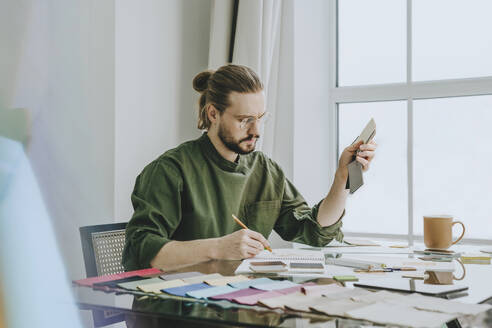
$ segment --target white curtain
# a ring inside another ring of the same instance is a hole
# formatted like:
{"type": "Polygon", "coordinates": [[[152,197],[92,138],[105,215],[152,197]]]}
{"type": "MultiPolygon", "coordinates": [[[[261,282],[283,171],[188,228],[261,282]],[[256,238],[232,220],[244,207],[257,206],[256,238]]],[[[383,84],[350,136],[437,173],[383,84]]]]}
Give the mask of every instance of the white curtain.
{"type": "Polygon", "coordinates": [[[232,26],[234,11],[234,0],[213,0],[211,8],[209,54],[208,67],[211,69],[216,69],[223,65],[227,64],[229,60],[229,55],[231,36],[233,27],[232,26]]]}
{"type": "MultiPolygon", "coordinates": [[[[281,165],[288,177],[292,178],[293,170],[293,137],[292,133],[293,121],[293,60],[293,36],[293,0],[240,0],[237,13],[232,63],[246,65],[257,72],[265,85],[266,103],[267,111],[271,113],[272,117],[258,143],[258,148],[277,161],[281,165]]],[[[234,2],[225,0],[214,0],[212,10],[209,61],[209,67],[214,69],[228,62],[232,25],[232,21],[234,2]]]]}

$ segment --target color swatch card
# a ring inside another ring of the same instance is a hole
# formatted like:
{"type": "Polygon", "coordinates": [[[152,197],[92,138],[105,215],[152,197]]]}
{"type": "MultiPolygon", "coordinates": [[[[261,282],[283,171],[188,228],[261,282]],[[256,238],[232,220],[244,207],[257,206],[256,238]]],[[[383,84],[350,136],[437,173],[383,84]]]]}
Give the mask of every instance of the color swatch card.
{"type": "Polygon", "coordinates": [[[186,293],[187,295],[188,296],[199,299],[205,299],[213,296],[225,294],[234,292],[240,290],[226,285],[224,286],[220,286],[212,287],[205,289],[196,290],[190,291],[186,293]]]}
{"type": "Polygon", "coordinates": [[[352,299],[355,297],[363,296],[368,295],[374,293],[362,288],[350,288],[346,287],[344,291],[337,292],[333,293],[323,293],[323,296],[327,299],[337,300],[346,299],[352,299]]]}
{"type": "Polygon", "coordinates": [[[283,280],[281,281],[274,281],[270,283],[264,283],[258,284],[251,286],[253,288],[262,290],[267,291],[290,288],[291,287],[295,287],[299,286],[299,285],[288,280],[283,280]]]}
{"type": "Polygon", "coordinates": [[[336,300],[328,299],[312,305],[311,308],[312,310],[323,313],[327,315],[334,316],[344,316],[347,311],[354,310],[362,307],[367,306],[367,303],[363,303],[354,301],[349,299],[336,300]]]}
{"type": "Polygon", "coordinates": [[[304,293],[300,292],[295,292],[297,293],[293,293],[276,297],[261,299],[258,300],[258,304],[274,309],[277,308],[284,308],[284,305],[287,304],[294,302],[297,300],[307,297],[304,293]]]}
{"type": "Polygon", "coordinates": [[[179,287],[167,288],[160,290],[163,292],[171,295],[185,297],[187,293],[192,291],[211,288],[210,286],[202,282],[202,283],[181,286],[179,287]]]}
{"type": "Polygon", "coordinates": [[[214,274],[210,274],[195,276],[187,278],[179,278],[182,279],[185,283],[190,284],[202,283],[206,280],[209,280],[223,278],[223,277],[221,274],[217,273],[212,273],[214,274]]]}
{"type": "Polygon", "coordinates": [[[118,288],[118,284],[123,283],[129,282],[133,282],[146,280],[149,279],[141,276],[130,276],[132,277],[128,277],[120,279],[102,282],[95,283],[91,286],[95,289],[101,289],[118,288]]]}
{"type": "Polygon", "coordinates": [[[296,300],[292,299],[287,300],[284,304],[284,308],[296,311],[309,312],[311,307],[312,306],[319,303],[324,301],[326,299],[322,296],[305,296],[304,298],[294,299],[296,300]]]}
{"type": "Polygon", "coordinates": [[[282,296],[284,294],[282,294],[277,291],[267,291],[267,292],[250,295],[242,296],[237,297],[233,299],[234,302],[245,305],[253,305],[257,304],[259,300],[262,300],[270,298],[282,296]]]}
{"type": "Polygon", "coordinates": [[[129,290],[137,290],[137,286],[142,285],[149,284],[153,284],[157,283],[162,282],[162,279],[158,278],[149,278],[151,279],[147,279],[134,281],[119,283],[118,282],[118,287],[129,290]]]}
{"type": "Polygon", "coordinates": [[[222,286],[231,283],[246,281],[251,280],[247,277],[242,275],[238,275],[236,276],[225,276],[220,278],[203,280],[205,281],[204,282],[211,286],[222,286]]]}
{"type": "Polygon", "coordinates": [[[198,272],[185,272],[183,273],[165,274],[160,276],[161,279],[165,280],[169,280],[182,279],[200,276],[206,275],[205,274],[198,272]]]}
{"type": "MultiPolygon", "coordinates": [[[[352,162],[348,164],[348,176],[346,184],[346,189],[350,189],[350,193],[353,193],[363,185],[363,180],[362,165],[356,161],[355,156],[352,162]]],[[[361,133],[356,139],[353,144],[357,143],[361,140],[365,145],[372,140],[376,133],[376,125],[374,119],[371,118],[361,133]]]]}
{"type": "Polygon", "coordinates": [[[237,282],[232,282],[228,284],[228,285],[232,287],[241,289],[244,288],[252,287],[263,284],[270,284],[276,281],[269,278],[257,278],[255,279],[251,279],[243,281],[237,282]]]}
{"type": "Polygon", "coordinates": [[[309,296],[319,296],[334,293],[339,293],[347,290],[347,288],[339,286],[335,284],[330,284],[326,285],[317,285],[303,286],[301,291],[305,294],[309,296]]]}
{"type": "Polygon", "coordinates": [[[240,290],[224,294],[217,295],[209,297],[210,299],[217,300],[226,300],[231,301],[236,298],[244,296],[254,295],[256,294],[265,293],[265,291],[252,288],[246,288],[244,289],[240,289],[240,290]]]}
{"type": "Polygon", "coordinates": [[[137,285],[137,289],[142,291],[145,292],[150,293],[161,294],[163,289],[169,288],[178,287],[186,285],[181,279],[174,279],[176,280],[164,281],[162,280],[159,282],[154,283],[150,284],[137,285]]]}
{"type": "Polygon", "coordinates": [[[84,279],[73,281],[77,284],[83,286],[87,286],[92,287],[93,284],[103,282],[121,279],[134,276],[143,276],[157,274],[162,272],[161,270],[154,268],[150,268],[148,269],[138,270],[109,275],[100,276],[96,277],[92,277],[84,279]]]}
{"type": "Polygon", "coordinates": [[[283,289],[279,289],[257,294],[245,296],[237,297],[233,299],[234,302],[246,305],[254,305],[258,303],[258,301],[281,296],[299,292],[303,286],[316,285],[313,283],[307,283],[305,284],[283,289]]]}

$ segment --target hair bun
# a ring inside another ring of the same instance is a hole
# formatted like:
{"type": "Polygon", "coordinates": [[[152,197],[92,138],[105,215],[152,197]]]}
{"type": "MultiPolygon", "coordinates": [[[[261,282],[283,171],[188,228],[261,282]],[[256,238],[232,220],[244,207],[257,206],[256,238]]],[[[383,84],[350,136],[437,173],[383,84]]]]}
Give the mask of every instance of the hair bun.
{"type": "Polygon", "coordinates": [[[200,93],[206,90],[208,86],[208,82],[210,78],[213,74],[213,71],[208,70],[200,73],[195,76],[193,80],[193,88],[200,93]]]}

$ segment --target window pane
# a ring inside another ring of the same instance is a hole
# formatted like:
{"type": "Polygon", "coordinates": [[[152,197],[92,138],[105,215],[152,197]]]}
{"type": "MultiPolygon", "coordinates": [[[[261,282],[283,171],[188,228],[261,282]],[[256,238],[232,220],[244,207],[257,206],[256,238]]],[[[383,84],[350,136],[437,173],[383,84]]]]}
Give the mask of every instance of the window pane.
{"type": "Polygon", "coordinates": [[[492,176],[491,172],[492,152],[490,148],[492,141],[491,127],[492,123],[492,96],[478,96],[474,97],[460,97],[443,99],[421,100],[414,102],[415,135],[414,142],[414,187],[415,215],[414,220],[415,234],[423,235],[423,215],[434,214],[453,214],[466,225],[465,238],[481,238],[492,239],[490,198],[490,186],[492,186],[492,176]]]}
{"type": "Polygon", "coordinates": [[[432,80],[454,78],[464,78],[486,76],[492,76],[492,21],[491,17],[492,9],[492,0],[469,0],[465,1],[449,0],[413,0],[413,79],[417,81],[422,80],[432,80]]]}
{"type": "Polygon", "coordinates": [[[347,199],[346,214],[344,221],[344,231],[376,233],[404,234],[408,233],[408,212],[407,201],[408,197],[406,144],[407,142],[406,102],[402,101],[382,102],[343,104],[339,104],[339,148],[341,153],[346,146],[352,143],[372,116],[376,120],[377,132],[374,140],[378,145],[377,154],[369,170],[364,173],[364,185],[347,199]]]}
{"type": "Polygon", "coordinates": [[[406,0],[338,0],[338,27],[339,31],[338,46],[338,53],[339,85],[377,84],[406,81],[406,0]]]}

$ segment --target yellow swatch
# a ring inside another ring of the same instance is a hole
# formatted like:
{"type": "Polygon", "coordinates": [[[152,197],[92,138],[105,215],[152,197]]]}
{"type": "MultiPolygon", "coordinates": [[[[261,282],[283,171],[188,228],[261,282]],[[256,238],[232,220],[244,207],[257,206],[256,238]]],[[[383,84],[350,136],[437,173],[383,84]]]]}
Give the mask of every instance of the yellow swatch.
{"type": "Polygon", "coordinates": [[[174,279],[176,280],[164,281],[157,283],[149,284],[145,284],[137,286],[137,290],[138,289],[145,292],[160,294],[162,293],[161,290],[162,289],[177,287],[183,286],[187,284],[183,280],[179,279],[174,279]]]}

